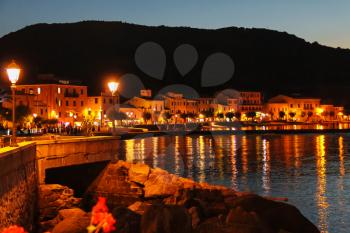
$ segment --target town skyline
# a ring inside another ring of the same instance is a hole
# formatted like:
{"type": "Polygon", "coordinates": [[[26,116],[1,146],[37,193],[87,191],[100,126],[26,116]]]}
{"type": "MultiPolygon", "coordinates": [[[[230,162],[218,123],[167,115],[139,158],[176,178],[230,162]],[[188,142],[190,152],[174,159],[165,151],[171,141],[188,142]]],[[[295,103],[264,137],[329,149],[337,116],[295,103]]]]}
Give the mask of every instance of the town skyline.
{"type": "MultiPolygon", "coordinates": [[[[139,94],[120,100],[120,82],[116,84],[117,91],[115,97],[106,84],[100,95],[89,95],[88,86],[67,80],[53,79],[45,82],[34,84],[16,84],[16,106],[26,106],[34,120],[38,117],[45,119],[56,119],[66,126],[70,124],[74,127],[79,127],[86,117],[93,116],[94,124],[99,127],[105,127],[111,120],[111,111],[116,110],[123,114],[118,117],[129,124],[163,124],[171,121],[175,123],[223,121],[254,121],[258,122],[277,121],[318,123],[325,121],[343,121],[348,119],[343,106],[337,106],[330,103],[325,103],[321,98],[301,96],[287,96],[282,93],[269,99],[264,99],[263,90],[257,91],[226,89],[211,95],[192,97],[178,88],[170,89],[165,92],[156,93],[150,88],[140,89],[133,92],[139,94]]],[[[4,98],[0,101],[2,109],[11,109],[12,103],[11,98],[4,98]]]]}

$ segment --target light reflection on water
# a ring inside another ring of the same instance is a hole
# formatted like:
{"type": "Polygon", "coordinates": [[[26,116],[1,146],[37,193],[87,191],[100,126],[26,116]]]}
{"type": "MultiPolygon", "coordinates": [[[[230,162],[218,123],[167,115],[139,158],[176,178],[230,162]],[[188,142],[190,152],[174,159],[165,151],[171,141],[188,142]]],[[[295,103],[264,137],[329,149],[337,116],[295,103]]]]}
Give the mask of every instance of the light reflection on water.
{"type": "Polygon", "coordinates": [[[265,196],[288,197],[290,202],[298,207],[304,215],[317,225],[323,233],[346,233],[350,227],[350,177],[349,173],[350,165],[349,155],[350,151],[350,134],[305,134],[303,135],[261,135],[185,136],[168,136],[126,140],[122,142],[121,154],[127,161],[142,162],[154,167],[159,167],[181,176],[191,178],[197,181],[204,181],[215,184],[219,184],[243,191],[252,191],[265,196]]]}

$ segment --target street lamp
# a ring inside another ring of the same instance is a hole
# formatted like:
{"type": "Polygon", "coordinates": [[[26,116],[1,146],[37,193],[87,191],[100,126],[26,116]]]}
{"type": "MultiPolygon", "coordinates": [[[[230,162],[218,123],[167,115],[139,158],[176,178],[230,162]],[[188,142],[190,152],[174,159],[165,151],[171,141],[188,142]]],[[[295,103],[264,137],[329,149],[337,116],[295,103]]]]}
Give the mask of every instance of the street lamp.
{"type": "MultiPolygon", "coordinates": [[[[119,83],[114,81],[110,81],[109,83],[108,81],[108,87],[112,95],[112,101],[113,107],[114,109],[115,100],[114,102],[115,95],[118,89],[119,85],[119,83]]],[[[115,119],[113,119],[113,134],[115,131],[115,119]]]]}
{"type": "Polygon", "coordinates": [[[16,82],[18,81],[21,70],[19,66],[13,61],[7,66],[6,70],[8,75],[8,77],[11,83],[12,99],[12,126],[13,124],[12,130],[12,134],[11,145],[9,146],[16,147],[19,145],[16,142],[16,133],[15,114],[16,103],[15,96],[16,82]]]}
{"type": "Polygon", "coordinates": [[[112,81],[108,83],[108,87],[112,94],[112,96],[115,96],[116,91],[117,92],[119,85],[119,83],[114,81],[112,81]]]}

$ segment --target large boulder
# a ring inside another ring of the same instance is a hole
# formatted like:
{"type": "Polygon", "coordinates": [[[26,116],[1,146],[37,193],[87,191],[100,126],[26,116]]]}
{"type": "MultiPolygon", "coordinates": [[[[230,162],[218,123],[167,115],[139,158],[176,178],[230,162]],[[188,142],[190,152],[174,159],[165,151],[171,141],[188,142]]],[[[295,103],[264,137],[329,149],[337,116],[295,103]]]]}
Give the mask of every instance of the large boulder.
{"type": "Polygon", "coordinates": [[[129,178],[130,181],[133,182],[143,185],[147,180],[150,172],[150,167],[144,164],[132,164],[130,167],[128,172],[129,178]]]}
{"type": "MultiPolygon", "coordinates": [[[[143,195],[143,189],[136,183],[130,181],[129,176],[129,169],[131,168],[132,164],[123,161],[119,161],[116,163],[110,163],[97,179],[93,183],[89,188],[84,199],[87,200],[93,200],[93,197],[99,196],[103,196],[107,198],[108,202],[111,206],[121,206],[126,207],[130,205],[139,200],[143,195]]],[[[141,181],[140,176],[134,176],[134,178],[138,177],[137,181],[141,181]]],[[[86,206],[91,206],[94,204],[92,203],[86,203],[86,206]]],[[[138,169],[134,169],[135,172],[138,169]]]]}
{"type": "Polygon", "coordinates": [[[194,231],[194,233],[272,233],[270,232],[260,228],[259,226],[247,224],[227,224],[218,217],[214,217],[208,219],[199,225],[194,231]]]}
{"type": "Polygon", "coordinates": [[[66,218],[64,220],[60,222],[53,228],[52,233],[86,233],[87,231],[87,227],[89,226],[90,222],[90,217],[86,216],[82,216],[78,217],[77,216],[74,216],[66,218]]]}
{"type": "Polygon", "coordinates": [[[275,232],[285,231],[292,233],[320,233],[316,226],[311,223],[308,219],[303,216],[297,208],[293,206],[286,203],[268,200],[257,195],[250,194],[244,196],[238,197],[232,204],[234,209],[240,208],[242,210],[249,213],[254,213],[258,219],[275,232]]]}
{"type": "Polygon", "coordinates": [[[89,216],[86,212],[81,209],[77,208],[73,208],[71,209],[66,209],[60,210],[56,218],[59,221],[63,221],[65,219],[74,217],[78,218],[83,217],[87,217],[89,216]]]}
{"type": "Polygon", "coordinates": [[[116,232],[121,233],[139,233],[140,229],[141,215],[138,214],[124,207],[118,207],[113,209],[112,214],[117,221],[116,226],[116,232]]]}
{"type": "Polygon", "coordinates": [[[132,205],[128,206],[128,209],[140,215],[143,215],[146,210],[151,206],[151,204],[146,202],[136,201],[138,202],[133,203],[132,205]]]}
{"type": "Polygon", "coordinates": [[[74,191],[68,187],[56,184],[48,184],[44,185],[40,185],[39,190],[39,201],[40,217],[40,221],[46,221],[55,218],[60,210],[64,209],[68,209],[72,208],[79,207],[81,199],[74,197],[74,191]]]}
{"type": "Polygon", "coordinates": [[[183,184],[180,180],[176,175],[170,174],[162,169],[156,168],[157,169],[152,169],[148,179],[144,184],[144,197],[146,198],[165,197],[170,196],[175,194],[178,190],[183,188],[183,184]]]}
{"type": "Polygon", "coordinates": [[[142,217],[141,222],[141,233],[188,233],[192,232],[191,217],[184,207],[176,206],[154,205],[147,209],[142,217]]]}

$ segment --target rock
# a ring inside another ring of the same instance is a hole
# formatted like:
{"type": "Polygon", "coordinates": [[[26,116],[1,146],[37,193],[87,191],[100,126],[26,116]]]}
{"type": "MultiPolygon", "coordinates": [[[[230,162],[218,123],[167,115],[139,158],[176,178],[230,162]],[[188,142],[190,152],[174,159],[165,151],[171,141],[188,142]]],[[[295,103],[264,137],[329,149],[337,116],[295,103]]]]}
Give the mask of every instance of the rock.
{"type": "Polygon", "coordinates": [[[69,217],[60,222],[53,228],[52,233],[85,233],[87,232],[86,228],[89,226],[90,222],[90,218],[88,217],[69,217]]]}
{"type": "Polygon", "coordinates": [[[201,221],[200,214],[200,212],[197,207],[190,207],[192,208],[188,209],[188,213],[189,213],[191,217],[192,226],[193,230],[194,228],[195,230],[201,221]]]}
{"type": "Polygon", "coordinates": [[[79,207],[81,199],[74,197],[74,191],[68,187],[56,184],[49,184],[47,185],[40,185],[39,190],[39,201],[40,217],[40,221],[46,221],[55,218],[61,209],[68,209],[72,208],[79,207]]]}
{"type": "Polygon", "coordinates": [[[214,217],[208,219],[202,223],[195,229],[194,233],[246,233],[273,233],[271,232],[265,231],[259,228],[258,226],[246,224],[232,224],[228,225],[223,222],[219,217],[214,217]]]}
{"type": "Polygon", "coordinates": [[[183,184],[182,183],[177,176],[170,174],[165,171],[161,169],[152,169],[148,179],[144,184],[144,197],[146,198],[165,197],[170,196],[175,194],[178,190],[183,188],[183,184]]]}
{"type": "MultiPolygon", "coordinates": [[[[123,161],[119,161],[116,163],[110,163],[97,179],[93,183],[89,188],[86,194],[85,200],[91,200],[97,196],[103,196],[107,198],[109,204],[114,207],[119,206],[127,207],[135,202],[140,200],[143,195],[143,189],[135,183],[129,181],[129,168],[131,168],[131,164],[123,161]]],[[[86,206],[90,206],[94,203],[87,203],[86,206]]]]}
{"type": "Polygon", "coordinates": [[[136,202],[128,207],[128,209],[138,214],[143,215],[146,209],[151,206],[151,204],[144,202],[139,201],[137,202],[136,202]]]}
{"type": "Polygon", "coordinates": [[[118,208],[113,209],[112,214],[117,221],[116,228],[116,232],[121,233],[138,233],[140,232],[140,228],[141,216],[138,214],[124,207],[116,207],[118,208]]]}
{"type": "Polygon", "coordinates": [[[128,173],[130,181],[135,182],[139,184],[144,184],[148,178],[150,171],[150,167],[144,164],[132,164],[129,169],[129,173],[128,173]]]}
{"type": "Polygon", "coordinates": [[[57,219],[60,221],[61,221],[67,218],[75,217],[79,218],[80,217],[86,217],[89,215],[86,212],[78,208],[73,208],[71,209],[66,209],[60,210],[56,218],[57,219]]]}
{"type": "Polygon", "coordinates": [[[178,206],[172,206],[159,205],[155,206],[152,206],[147,209],[142,217],[141,222],[141,233],[188,233],[192,232],[191,217],[184,207],[178,206]]]}
{"type": "Polygon", "coordinates": [[[317,233],[320,231],[312,223],[303,216],[297,208],[291,205],[282,202],[278,202],[265,199],[257,195],[249,194],[247,195],[243,195],[235,200],[233,204],[234,208],[239,208],[247,212],[254,212],[260,220],[274,232],[278,232],[282,230],[292,233],[317,233]]]}

